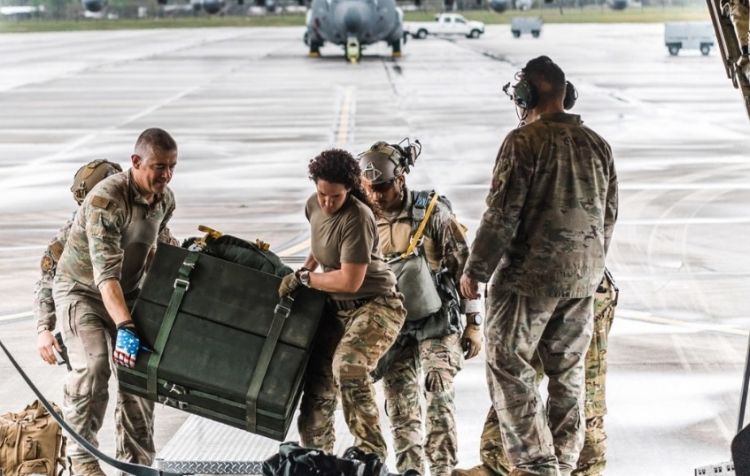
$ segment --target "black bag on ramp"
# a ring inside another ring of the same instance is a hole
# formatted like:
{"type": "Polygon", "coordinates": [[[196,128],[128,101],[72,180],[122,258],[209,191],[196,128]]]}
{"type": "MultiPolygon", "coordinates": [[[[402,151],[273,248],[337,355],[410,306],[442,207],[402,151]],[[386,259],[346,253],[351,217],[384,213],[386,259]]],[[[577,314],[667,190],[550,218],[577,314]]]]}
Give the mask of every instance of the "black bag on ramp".
{"type": "Polygon", "coordinates": [[[278,295],[279,277],[203,253],[160,243],[140,294],[131,313],[143,345],[154,352],[141,351],[133,369],[117,366],[119,386],[125,391],[267,437],[283,441],[297,405],[311,348],[325,306],[325,294],[306,288],[300,289],[295,296],[280,303],[278,295]]]}

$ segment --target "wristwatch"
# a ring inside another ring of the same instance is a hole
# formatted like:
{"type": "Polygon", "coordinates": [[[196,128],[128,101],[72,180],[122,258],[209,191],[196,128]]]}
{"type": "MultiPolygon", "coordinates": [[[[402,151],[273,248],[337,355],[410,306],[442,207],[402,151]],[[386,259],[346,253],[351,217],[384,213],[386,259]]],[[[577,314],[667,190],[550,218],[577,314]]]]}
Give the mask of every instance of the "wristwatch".
{"type": "Polygon", "coordinates": [[[40,334],[47,331],[50,331],[50,329],[48,325],[42,325],[37,328],[37,334],[40,334]]]}
{"type": "Polygon", "coordinates": [[[467,324],[471,324],[479,326],[482,322],[482,315],[479,313],[474,313],[466,316],[467,318],[467,324]]]}
{"type": "Polygon", "coordinates": [[[305,286],[306,287],[310,287],[310,271],[306,269],[301,269],[300,271],[299,269],[297,276],[301,284],[305,286]]]}

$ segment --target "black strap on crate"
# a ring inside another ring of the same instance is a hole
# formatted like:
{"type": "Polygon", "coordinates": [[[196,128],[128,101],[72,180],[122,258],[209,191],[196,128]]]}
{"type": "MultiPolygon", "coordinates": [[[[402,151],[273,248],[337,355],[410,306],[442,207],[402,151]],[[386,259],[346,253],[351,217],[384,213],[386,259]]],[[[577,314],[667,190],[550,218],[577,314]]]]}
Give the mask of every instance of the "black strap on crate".
{"type": "Polygon", "coordinates": [[[261,351],[246,397],[246,427],[248,431],[255,433],[257,425],[257,401],[275,349],[286,321],[290,314],[294,300],[291,296],[285,296],[276,306],[274,310],[274,317],[269,331],[261,351]]]}
{"type": "Polygon", "coordinates": [[[173,291],[162,321],[160,328],[155,341],[153,351],[149,357],[147,365],[147,387],[146,389],[150,399],[156,401],[157,397],[158,369],[164,349],[168,340],[184,297],[190,286],[190,276],[201,253],[192,251],[188,253],[178,271],[178,275],[173,284],[173,291]]]}

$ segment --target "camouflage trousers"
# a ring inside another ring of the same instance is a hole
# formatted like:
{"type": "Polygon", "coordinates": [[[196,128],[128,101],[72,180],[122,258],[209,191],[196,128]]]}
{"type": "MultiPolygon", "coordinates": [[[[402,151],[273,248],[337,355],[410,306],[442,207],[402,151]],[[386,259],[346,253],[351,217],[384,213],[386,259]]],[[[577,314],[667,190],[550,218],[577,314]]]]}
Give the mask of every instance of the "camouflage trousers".
{"type": "MultiPolygon", "coordinates": [[[[612,285],[605,281],[595,295],[594,306],[594,328],[591,342],[585,357],[585,407],[586,424],[584,444],[578,460],[577,467],[572,474],[576,476],[602,476],[606,463],[606,435],[603,418],[606,414],[606,385],[608,337],[613,321],[616,302],[616,292],[612,285]]],[[[499,476],[510,475],[511,467],[504,449],[497,416],[494,408],[490,408],[484,427],[480,443],[480,457],[482,462],[499,476]]],[[[541,382],[545,372],[537,355],[533,363],[537,370],[537,383],[541,382]]]]}
{"type": "MultiPolygon", "coordinates": [[[[98,446],[97,434],[101,428],[109,398],[108,384],[114,365],[111,357],[115,338],[115,327],[108,315],[102,302],[92,298],[73,295],[56,296],[57,321],[62,324],[64,338],[72,370],[68,375],[64,390],[63,416],[73,429],[94,445],[98,446]]],[[[150,466],[155,455],[153,439],[153,402],[123,392],[118,390],[115,414],[115,426],[117,434],[116,457],[121,460],[150,466]]],[[[67,453],[76,464],[95,461],[94,457],[70,439],[67,453]]]]}
{"type": "Polygon", "coordinates": [[[412,338],[404,347],[384,376],[385,403],[393,434],[398,472],[403,473],[411,468],[424,475],[425,452],[430,466],[430,475],[435,476],[449,476],[457,462],[457,442],[453,380],[463,364],[463,357],[460,346],[460,335],[454,334],[439,338],[429,339],[419,342],[412,338]],[[423,393],[426,401],[426,421],[423,415],[421,399],[423,393]],[[425,379],[420,383],[420,367],[425,379]],[[427,435],[423,433],[423,421],[427,435]]]}
{"type": "Polygon", "coordinates": [[[748,7],[748,0],[728,0],[730,18],[735,30],[740,46],[748,46],[748,41],[749,18],[750,13],[748,7]]]}
{"type": "Polygon", "coordinates": [[[576,465],[584,440],[584,355],[591,341],[593,317],[593,297],[577,298],[527,297],[491,287],[487,304],[488,309],[485,336],[487,344],[487,377],[502,444],[511,467],[509,474],[513,476],[569,476],[576,465]],[[538,371],[534,364],[535,357],[539,359],[549,379],[546,410],[538,389],[538,371]]]}
{"type": "Polygon", "coordinates": [[[339,310],[334,316],[327,316],[322,323],[308,367],[300,408],[298,426],[302,446],[332,452],[335,444],[334,415],[337,403],[337,394],[341,396],[343,411],[349,430],[355,438],[355,445],[366,453],[375,453],[385,461],[387,454],[387,446],[380,427],[380,416],[375,397],[375,390],[370,374],[380,358],[392,345],[399,333],[404,321],[406,313],[400,293],[374,298],[364,305],[352,310],[339,310]]]}

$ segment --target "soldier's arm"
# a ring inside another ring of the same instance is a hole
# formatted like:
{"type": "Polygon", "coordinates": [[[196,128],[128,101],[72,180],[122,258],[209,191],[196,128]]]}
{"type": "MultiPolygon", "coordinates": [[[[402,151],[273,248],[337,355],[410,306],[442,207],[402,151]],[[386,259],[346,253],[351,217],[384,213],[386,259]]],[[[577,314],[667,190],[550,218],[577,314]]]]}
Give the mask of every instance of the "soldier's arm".
{"type": "Polygon", "coordinates": [[[439,201],[430,220],[427,234],[433,241],[440,250],[441,255],[441,267],[447,269],[458,283],[464,267],[469,255],[469,250],[464,229],[450,209],[439,201]]]}
{"type": "Polygon", "coordinates": [[[115,201],[105,197],[94,196],[84,204],[79,211],[85,213],[85,226],[93,272],[94,282],[101,293],[105,307],[116,325],[131,319],[127,308],[120,282],[124,251],[120,245],[122,235],[121,228],[125,220],[124,213],[115,201]]]}
{"type": "Polygon", "coordinates": [[[520,214],[526,200],[526,196],[533,169],[533,158],[530,147],[522,137],[514,131],[509,134],[500,149],[494,169],[491,188],[486,200],[487,208],[481,219],[464,272],[468,277],[480,282],[488,282],[491,276],[514,235],[520,219],[520,214]]]}
{"type": "Polygon", "coordinates": [[[56,265],[61,255],[68,237],[72,223],[72,219],[70,219],[58,231],[54,238],[49,243],[42,256],[40,265],[41,269],[41,275],[39,280],[36,284],[33,307],[36,320],[37,332],[39,333],[45,328],[50,331],[54,330],[56,325],[55,308],[52,292],[53,282],[56,271],[56,265]]]}
{"type": "Polygon", "coordinates": [[[102,296],[102,300],[109,315],[116,327],[120,324],[131,320],[131,316],[127,306],[121,286],[118,279],[111,278],[105,280],[98,285],[99,290],[102,296]]]}
{"type": "Polygon", "coordinates": [[[610,166],[609,177],[604,224],[604,240],[605,254],[607,253],[610,245],[614,227],[618,213],[618,201],[619,197],[617,176],[612,155],[610,150],[609,162],[610,166]]]}

